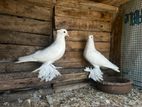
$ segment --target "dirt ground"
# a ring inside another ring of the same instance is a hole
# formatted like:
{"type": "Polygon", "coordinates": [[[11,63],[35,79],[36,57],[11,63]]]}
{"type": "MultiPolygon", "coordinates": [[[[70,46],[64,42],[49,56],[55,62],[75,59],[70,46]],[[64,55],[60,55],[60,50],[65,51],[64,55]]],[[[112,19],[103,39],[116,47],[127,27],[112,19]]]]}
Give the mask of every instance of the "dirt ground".
{"type": "Polygon", "coordinates": [[[14,96],[17,94],[9,95],[10,96],[6,95],[0,96],[1,101],[0,102],[0,107],[142,107],[142,91],[135,88],[135,89],[133,88],[129,94],[121,95],[110,94],[102,92],[89,85],[88,86],[78,89],[58,92],[58,93],[49,94],[45,93],[49,91],[48,90],[44,91],[42,90],[38,90],[28,93],[21,93],[21,96],[19,95],[19,93],[17,97],[14,96]],[[13,101],[7,100],[8,99],[12,99],[13,97],[13,101]],[[20,97],[23,96],[27,96],[25,97],[20,97]]]}

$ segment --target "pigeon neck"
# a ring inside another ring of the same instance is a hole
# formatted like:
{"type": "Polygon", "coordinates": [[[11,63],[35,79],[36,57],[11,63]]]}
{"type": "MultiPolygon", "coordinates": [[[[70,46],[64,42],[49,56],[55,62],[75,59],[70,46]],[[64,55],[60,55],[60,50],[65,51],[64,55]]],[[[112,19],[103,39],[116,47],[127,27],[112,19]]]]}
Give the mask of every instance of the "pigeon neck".
{"type": "Polygon", "coordinates": [[[57,43],[58,41],[64,43],[65,39],[65,37],[61,35],[57,35],[56,40],[57,43]]]}
{"type": "Polygon", "coordinates": [[[88,49],[94,50],[95,49],[96,50],[93,39],[89,39],[87,42],[87,45],[88,49]]]}

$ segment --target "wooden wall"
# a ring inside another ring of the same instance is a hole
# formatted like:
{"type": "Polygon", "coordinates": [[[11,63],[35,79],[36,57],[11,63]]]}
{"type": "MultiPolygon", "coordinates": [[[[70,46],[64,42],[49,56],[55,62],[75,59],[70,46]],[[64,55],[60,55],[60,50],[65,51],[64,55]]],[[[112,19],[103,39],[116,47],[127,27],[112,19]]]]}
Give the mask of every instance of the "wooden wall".
{"type": "Polygon", "coordinates": [[[112,18],[112,14],[108,12],[104,11],[98,11],[94,5],[91,6],[89,5],[89,0],[87,0],[88,2],[88,3],[84,4],[81,2],[78,3],[76,0],[57,0],[55,6],[55,29],[65,28],[69,30],[69,34],[70,36],[71,37],[67,38],[67,50],[63,60],[58,61],[60,62],[59,65],[63,65],[65,67],[78,68],[86,66],[87,64],[83,57],[83,50],[85,46],[88,35],[93,34],[95,37],[95,44],[97,49],[101,52],[108,58],[109,56],[110,42],[111,22],[112,18]]]}
{"type": "Polygon", "coordinates": [[[9,89],[22,88],[36,86],[38,86],[46,83],[40,83],[40,82],[37,78],[37,74],[32,74],[31,71],[38,67],[41,64],[35,63],[27,63],[15,64],[14,62],[18,57],[30,54],[39,49],[41,49],[50,44],[52,40],[52,4],[51,0],[0,0],[0,90],[5,90],[9,89]]]}
{"type": "Polygon", "coordinates": [[[64,68],[59,71],[64,75],[52,81],[53,85],[53,89],[61,85],[74,84],[79,82],[86,81],[87,77],[87,73],[83,72],[83,68],[89,64],[83,57],[83,51],[88,35],[93,34],[95,37],[95,44],[97,49],[104,55],[109,59],[110,50],[110,46],[112,26],[112,22],[114,17],[114,13],[118,12],[118,8],[109,5],[98,3],[93,2],[95,1],[87,0],[55,0],[38,0],[0,0],[0,90],[5,90],[19,88],[23,88],[48,85],[49,83],[40,82],[36,75],[30,72],[41,65],[38,63],[27,63],[15,64],[14,62],[18,57],[30,54],[34,52],[39,49],[42,49],[52,43],[52,33],[58,29],[62,28],[66,28],[69,32],[70,37],[66,39],[67,43],[66,52],[63,58],[56,62],[56,66],[61,66],[64,68]]]}
{"type": "MultiPolygon", "coordinates": [[[[63,58],[57,62],[57,65],[61,66],[67,69],[71,68],[75,68],[75,69],[77,72],[80,68],[83,72],[84,67],[90,65],[84,58],[83,55],[83,51],[87,40],[89,35],[91,34],[95,36],[95,43],[96,47],[105,57],[109,58],[110,46],[111,32],[111,28],[113,17],[113,13],[117,12],[117,8],[110,6],[93,2],[94,3],[92,6],[92,1],[88,0],[56,0],[55,7],[54,11],[55,11],[54,21],[55,25],[55,30],[62,28],[66,28],[68,30],[70,37],[65,39],[67,40],[67,45],[66,52],[63,58]]],[[[82,77],[84,78],[80,78],[80,80],[85,80],[86,78],[82,77]]],[[[55,85],[58,85],[58,83],[55,83],[55,85]]]]}

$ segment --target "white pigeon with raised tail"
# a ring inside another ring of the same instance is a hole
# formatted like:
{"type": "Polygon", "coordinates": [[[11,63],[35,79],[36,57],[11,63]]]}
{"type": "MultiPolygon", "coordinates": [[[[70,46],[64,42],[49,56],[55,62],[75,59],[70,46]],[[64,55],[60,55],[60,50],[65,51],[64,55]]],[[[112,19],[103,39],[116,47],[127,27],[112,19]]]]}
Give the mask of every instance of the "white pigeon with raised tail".
{"type": "Polygon", "coordinates": [[[118,67],[112,63],[106,58],[98,51],[96,49],[94,43],[93,35],[90,35],[88,38],[84,51],[84,56],[87,61],[92,65],[93,65],[94,68],[91,68],[87,67],[83,70],[89,72],[90,72],[89,77],[90,78],[91,78],[95,81],[102,81],[103,79],[103,74],[100,69],[100,67],[106,67],[114,70],[118,72],[120,72],[118,67]]]}
{"type": "Polygon", "coordinates": [[[40,71],[39,72],[38,78],[40,78],[43,82],[43,80],[47,81],[51,81],[54,78],[61,75],[59,71],[56,69],[59,67],[55,67],[53,64],[54,62],[58,60],[64,55],[65,51],[65,37],[68,36],[69,36],[67,30],[65,29],[59,29],[61,30],[57,30],[57,33],[55,41],[48,47],[42,50],[40,50],[30,55],[24,56],[17,59],[19,60],[15,63],[30,62],[39,62],[43,63],[40,67],[33,71],[34,72],[40,71]]]}

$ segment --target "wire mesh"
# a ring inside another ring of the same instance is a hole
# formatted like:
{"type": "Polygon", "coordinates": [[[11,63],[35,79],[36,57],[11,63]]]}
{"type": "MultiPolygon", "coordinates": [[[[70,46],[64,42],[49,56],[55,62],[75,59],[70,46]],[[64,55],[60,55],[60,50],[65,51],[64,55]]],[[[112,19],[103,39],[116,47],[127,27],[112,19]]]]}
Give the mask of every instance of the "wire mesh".
{"type": "Polygon", "coordinates": [[[121,65],[122,75],[127,78],[128,78],[133,81],[134,85],[138,87],[142,88],[142,0],[131,0],[131,1],[127,3],[127,4],[123,6],[124,12],[123,30],[121,47],[121,65]]]}

